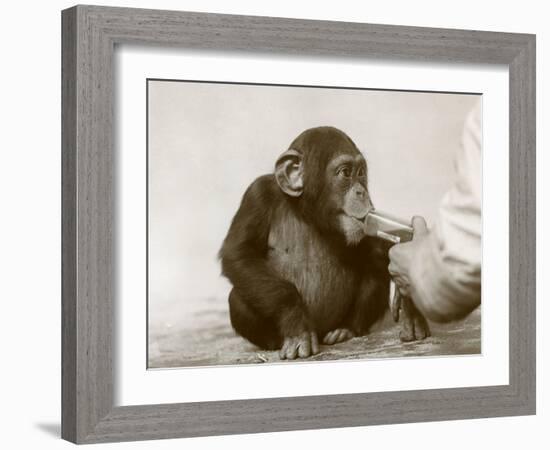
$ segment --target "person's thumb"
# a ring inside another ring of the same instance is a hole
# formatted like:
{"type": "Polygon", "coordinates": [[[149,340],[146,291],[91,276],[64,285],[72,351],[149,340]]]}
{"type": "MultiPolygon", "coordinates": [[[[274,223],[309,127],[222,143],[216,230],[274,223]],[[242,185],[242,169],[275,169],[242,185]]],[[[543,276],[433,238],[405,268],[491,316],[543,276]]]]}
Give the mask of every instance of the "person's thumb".
{"type": "Polygon", "coordinates": [[[428,233],[428,230],[426,222],[424,218],[420,216],[414,216],[412,219],[412,224],[414,232],[414,236],[413,239],[418,236],[420,236],[424,235],[428,233]]]}

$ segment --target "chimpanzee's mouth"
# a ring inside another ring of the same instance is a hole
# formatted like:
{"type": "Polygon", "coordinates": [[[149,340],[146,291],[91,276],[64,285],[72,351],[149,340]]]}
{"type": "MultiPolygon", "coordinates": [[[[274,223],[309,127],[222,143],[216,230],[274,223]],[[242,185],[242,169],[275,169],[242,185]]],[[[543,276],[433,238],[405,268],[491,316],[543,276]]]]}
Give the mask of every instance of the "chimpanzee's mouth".
{"type": "Polygon", "coordinates": [[[366,234],[366,216],[358,217],[351,215],[345,214],[340,215],[340,227],[346,239],[348,245],[355,245],[359,243],[363,238],[366,234]]]}
{"type": "Polygon", "coordinates": [[[341,219],[350,226],[354,228],[357,228],[362,230],[366,227],[367,217],[368,214],[360,215],[362,213],[358,211],[358,214],[351,214],[344,212],[346,211],[341,211],[341,219]]]}
{"type": "Polygon", "coordinates": [[[349,217],[355,221],[357,221],[364,225],[366,221],[366,215],[362,217],[358,217],[349,215],[347,216],[349,217]]]}

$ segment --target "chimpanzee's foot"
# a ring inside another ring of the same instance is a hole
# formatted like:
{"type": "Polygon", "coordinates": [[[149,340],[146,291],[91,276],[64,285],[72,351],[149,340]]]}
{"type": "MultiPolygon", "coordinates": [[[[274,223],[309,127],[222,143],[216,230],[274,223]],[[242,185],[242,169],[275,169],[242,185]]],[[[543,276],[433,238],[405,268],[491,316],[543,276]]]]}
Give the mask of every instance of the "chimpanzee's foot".
{"type": "Polygon", "coordinates": [[[324,336],[323,340],[323,344],[330,345],[346,341],[354,337],[354,333],[348,329],[336,329],[329,332],[324,336]]]}
{"type": "Polygon", "coordinates": [[[280,359],[285,359],[292,360],[298,358],[306,358],[316,354],[319,352],[319,348],[317,334],[314,332],[304,332],[298,336],[288,337],[284,339],[283,345],[279,352],[280,359]]]}
{"type": "Polygon", "coordinates": [[[417,309],[409,298],[403,298],[401,306],[402,312],[401,314],[402,318],[402,329],[399,336],[402,342],[409,342],[417,340],[422,340],[431,335],[428,323],[421,313],[417,309]]]}

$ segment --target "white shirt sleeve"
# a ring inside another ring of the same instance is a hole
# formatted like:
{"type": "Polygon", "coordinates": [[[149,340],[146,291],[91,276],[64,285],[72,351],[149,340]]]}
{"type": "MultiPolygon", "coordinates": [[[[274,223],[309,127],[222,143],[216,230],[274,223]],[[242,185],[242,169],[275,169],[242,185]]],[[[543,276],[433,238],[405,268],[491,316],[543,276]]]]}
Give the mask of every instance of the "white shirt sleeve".
{"type": "Polygon", "coordinates": [[[455,180],[452,187],[445,195],[440,205],[438,217],[435,226],[415,255],[409,274],[413,298],[420,308],[430,317],[441,320],[448,320],[465,316],[481,303],[481,183],[482,169],[481,146],[481,106],[477,105],[469,114],[464,127],[461,150],[455,160],[455,180]]]}

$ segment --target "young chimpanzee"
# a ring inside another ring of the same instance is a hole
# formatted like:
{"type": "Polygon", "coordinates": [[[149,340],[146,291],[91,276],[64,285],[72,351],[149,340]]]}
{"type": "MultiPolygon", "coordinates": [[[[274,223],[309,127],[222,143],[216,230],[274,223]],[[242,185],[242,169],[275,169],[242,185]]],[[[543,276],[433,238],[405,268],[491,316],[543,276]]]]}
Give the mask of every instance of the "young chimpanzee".
{"type": "MultiPolygon", "coordinates": [[[[367,185],[367,163],[351,139],[344,132],[332,127],[320,127],[304,131],[277,160],[274,174],[261,176],[252,183],[245,193],[220,252],[223,274],[234,284],[229,299],[231,322],[237,333],[263,349],[280,349],[281,359],[293,359],[319,353],[319,341],[328,345],[366,334],[373,323],[382,317],[389,304],[388,244],[365,235],[365,217],[372,206],[367,185]]],[[[410,303],[401,310],[406,324],[401,336],[402,340],[422,339],[430,333],[425,321],[410,303]]]]}

